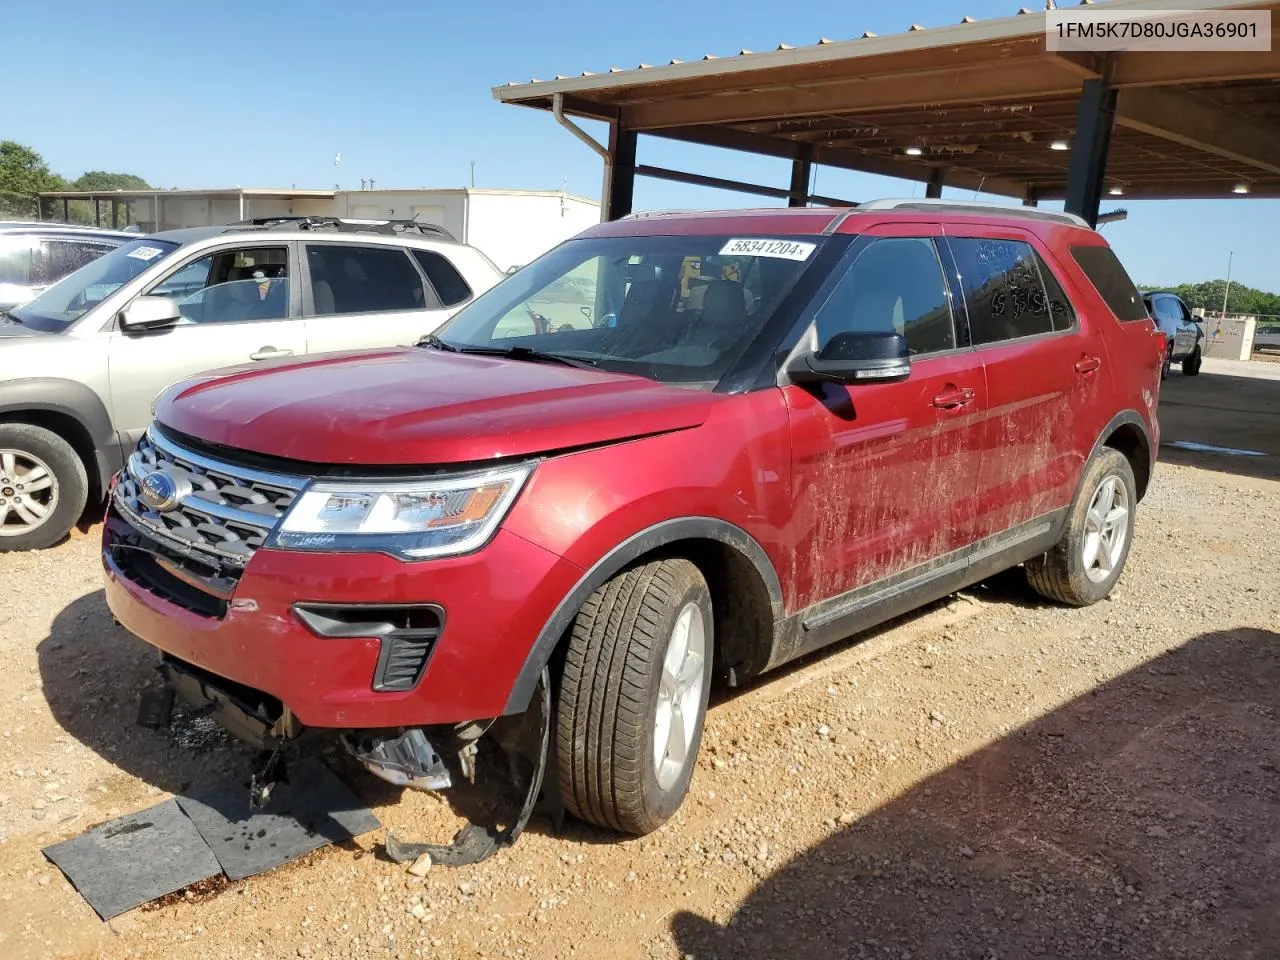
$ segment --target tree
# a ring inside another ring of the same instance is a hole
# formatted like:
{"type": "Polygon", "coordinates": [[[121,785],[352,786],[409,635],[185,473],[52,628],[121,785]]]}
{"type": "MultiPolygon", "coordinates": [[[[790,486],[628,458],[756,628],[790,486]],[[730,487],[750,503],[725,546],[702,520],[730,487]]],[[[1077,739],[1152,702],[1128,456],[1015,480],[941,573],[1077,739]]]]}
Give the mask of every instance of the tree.
{"type": "Polygon", "coordinates": [[[1223,306],[1223,296],[1227,295],[1227,313],[1260,316],[1280,316],[1280,294],[1271,293],[1232,282],[1228,291],[1225,278],[1197,283],[1184,283],[1169,287],[1156,285],[1140,287],[1144,290],[1163,289],[1178,295],[1190,309],[1202,308],[1211,313],[1221,312],[1223,306]]]}
{"type": "MultiPolygon", "coordinates": [[[[148,190],[150,186],[145,179],[133,174],[111,172],[95,170],[85,172],[67,188],[82,191],[99,191],[107,193],[117,190],[148,190]]],[[[70,201],[67,206],[67,218],[69,222],[89,224],[94,223],[93,206],[89,201],[70,201]]],[[[104,225],[111,226],[106,204],[102,204],[104,225]]],[[[61,211],[57,209],[56,214],[60,215],[61,211]]]]}
{"type": "Polygon", "coordinates": [[[123,173],[114,173],[103,171],[87,171],[74,181],[73,189],[84,191],[145,190],[151,188],[146,180],[136,175],[123,173]]]}
{"type": "Polygon", "coordinates": [[[10,140],[0,140],[0,215],[32,219],[38,215],[38,195],[42,192],[65,188],[65,181],[51,172],[41,155],[28,147],[10,140]]]}

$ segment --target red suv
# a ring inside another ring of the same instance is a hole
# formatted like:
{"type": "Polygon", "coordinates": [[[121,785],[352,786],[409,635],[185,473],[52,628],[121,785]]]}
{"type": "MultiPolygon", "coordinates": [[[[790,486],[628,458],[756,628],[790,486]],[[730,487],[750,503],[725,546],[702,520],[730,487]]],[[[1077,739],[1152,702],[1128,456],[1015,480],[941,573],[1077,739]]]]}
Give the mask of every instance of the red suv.
{"type": "Polygon", "coordinates": [[[1021,563],[1034,590],[1061,603],[1087,605],[1108,596],[1123,569],[1159,442],[1155,415],[1165,343],[1106,241],[1070,214],[942,201],[874,201],[852,208],[640,215],[594,227],[506,279],[416,346],[288,361],[175,385],[161,398],[151,430],[113,485],[103,544],[109,605],[123,626],[161,650],[169,681],[247,739],[277,747],[311,729],[335,731],[369,769],[394,782],[439,788],[459,769],[471,777],[479,739],[538,713],[544,740],[531,754],[571,813],[597,824],[638,835],[655,829],[678,809],[690,782],[713,678],[734,684],[1021,563]]]}

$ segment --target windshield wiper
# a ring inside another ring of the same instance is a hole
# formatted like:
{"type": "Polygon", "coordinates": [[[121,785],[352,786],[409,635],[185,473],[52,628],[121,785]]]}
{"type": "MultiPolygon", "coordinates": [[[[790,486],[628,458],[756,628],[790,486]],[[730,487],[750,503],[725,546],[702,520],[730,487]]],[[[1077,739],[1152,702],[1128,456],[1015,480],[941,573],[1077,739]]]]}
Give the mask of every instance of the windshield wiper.
{"type": "Polygon", "coordinates": [[[419,347],[429,347],[438,349],[449,352],[458,352],[458,348],[451,344],[447,343],[434,334],[429,334],[420,338],[415,345],[419,347]]]}
{"type": "Polygon", "coordinates": [[[10,322],[21,325],[23,321],[9,309],[0,309],[0,322],[10,322]]]}
{"type": "Polygon", "coordinates": [[[490,356],[508,359],[556,363],[578,368],[588,369],[597,367],[598,363],[594,360],[538,350],[523,346],[499,347],[488,347],[450,344],[433,334],[422,337],[416,344],[421,347],[431,347],[449,352],[456,352],[469,355],[490,356]]]}
{"type": "Polygon", "coordinates": [[[523,346],[499,347],[477,347],[462,346],[454,348],[463,353],[500,357],[510,359],[558,363],[573,367],[588,369],[598,367],[597,361],[552,352],[542,351],[523,346]]]}

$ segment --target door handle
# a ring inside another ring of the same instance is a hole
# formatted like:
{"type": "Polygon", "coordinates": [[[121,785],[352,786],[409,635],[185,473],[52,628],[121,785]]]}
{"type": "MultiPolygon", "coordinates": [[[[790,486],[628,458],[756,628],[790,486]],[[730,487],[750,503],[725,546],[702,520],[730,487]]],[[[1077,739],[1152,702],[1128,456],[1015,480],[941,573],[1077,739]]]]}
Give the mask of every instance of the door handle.
{"type": "Polygon", "coordinates": [[[1075,363],[1074,367],[1077,372],[1081,374],[1091,373],[1099,369],[1101,365],[1101,358],[1094,356],[1084,356],[1075,363]]]}
{"type": "Polygon", "coordinates": [[[271,346],[265,346],[250,355],[250,359],[257,361],[293,355],[293,349],[278,349],[271,346]]]}
{"type": "Polygon", "coordinates": [[[932,400],[932,405],[942,409],[953,409],[965,405],[974,399],[975,393],[972,388],[957,388],[951,387],[936,395],[932,400]]]}

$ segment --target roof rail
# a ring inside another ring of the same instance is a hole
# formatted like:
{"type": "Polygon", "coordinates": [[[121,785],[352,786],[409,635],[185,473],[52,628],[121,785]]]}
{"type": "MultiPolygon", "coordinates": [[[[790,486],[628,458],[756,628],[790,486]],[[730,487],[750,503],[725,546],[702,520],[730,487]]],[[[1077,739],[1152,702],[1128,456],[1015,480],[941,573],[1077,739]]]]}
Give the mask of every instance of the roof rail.
{"type": "Polygon", "coordinates": [[[881,210],[911,210],[944,212],[951,209],[956,212],[981,213],[1065,223],[1090,229],[1089,224],[1082,217],[1066,212],[1048,211],[1028,207],[971,201],[945,199],[885,198],[861,202],[856,208],[859,212],[881,210]]]}
{"type": "Polygon", "coordinates": [[[291,215],[253,218],[234,222],[230,226],[248,227],[252,226],[275,230],[326,231],[349,233],[390,234],[392,235],[417,234],[425,238],[457,243],[457,239],[450,231],[439,225],[404,219],[367,220],[322,216],[298,216],[291,215]]]}

